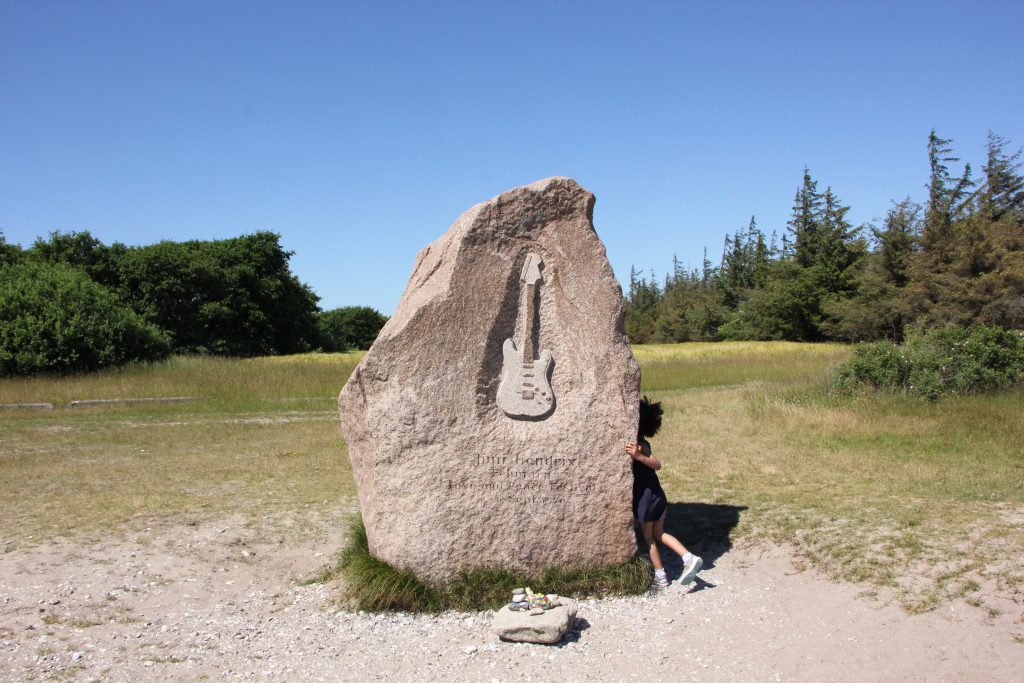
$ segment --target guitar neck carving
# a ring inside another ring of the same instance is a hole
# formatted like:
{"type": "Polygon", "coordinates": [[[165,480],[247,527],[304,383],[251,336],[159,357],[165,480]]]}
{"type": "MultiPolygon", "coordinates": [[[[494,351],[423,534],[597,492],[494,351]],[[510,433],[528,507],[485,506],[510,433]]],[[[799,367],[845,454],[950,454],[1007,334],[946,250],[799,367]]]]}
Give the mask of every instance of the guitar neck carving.
{"type": "Polygon", "coordinates": [[[527,284],[527,289],[525,309],[526,323],[526,330],[524,334],[523,353],[523,358],[524,362],[532,362],[536,351],[534,341],[534,324],[536,312],[536,284],[527,284]]]}
{"type": "Polygon", "coordinates": [[[542,260],[537,254],[529,253],[519,279],[526,287],[526,294],[521,313],[524,317],[522,348],[511,336],[503,343],[503,358],[502,373],[496,400],[499,407],[509,418],[533,420],[542,419],[554,409],[554,397],[550,384],[549,376],[553,361],[551,353],[545,349],[535,358],[535,325],[540,326],[537,311],[538,289],[543,280],[541,272],[542,260]]]}

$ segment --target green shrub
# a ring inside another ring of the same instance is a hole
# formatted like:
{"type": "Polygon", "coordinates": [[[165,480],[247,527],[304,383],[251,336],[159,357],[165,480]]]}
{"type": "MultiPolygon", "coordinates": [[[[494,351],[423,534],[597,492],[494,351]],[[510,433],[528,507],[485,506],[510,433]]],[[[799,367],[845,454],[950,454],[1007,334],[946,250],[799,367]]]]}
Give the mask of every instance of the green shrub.
{"type": "Polygon", "coordinates": [[[532,576],[490,568],[482,568],[463,573],[444,585],[435,585],[422,581],[411,572],[397,569],[373,557],[369,551],[367,535],[361,517],[357,516],[351,520],[348,544],[341,554],[338,566],[321,574],[316,580],[327,580],[339,574],[344,577],[347,595],[358,609],[372,611],[390,611],[435,612],[447,609],[474,611],[487,608],[496,609],[507,603],[513,588],[531,586],[539,591],[569,596],[616,594],[642,594],[650,586],[649,565],[640,558],[612,567],[585,567],[547,570],[532,576]]]}
{"type": "Polygon", "coordinates": [[[315,316],[318,298],[314,292],[291,273],[289,263],[292,253],[280,246],[280,234],[262,231],[236,238],[179,242],[163,241],[152,245],[127,248],[116,257],[112,286],[136,312],[168,333],[176,353],[206,353],[242,357],[297,353],[311,350],[318,335],[315,316]]]}
{"type": "Polygon", "coordinates": [[[388,319],[373,308],[362,306],[349,306],[322,312],[317,315],[317,322],[322,350],[330,352],[342,352],[355,349],[368,350],[388,319]]]}
{"type": "Polygon", "coordinates": [[[998,389],[1024,380],[1024,336],[995,327],[979,325],[968,327],[952,327],[928,330],[910,328],[902,347],[885,341],[859,345],[851,358],[838,369],[833,384],[843,391],[865,386],[881,391],[910,394],[935,399],[943,395],[973,393],[998,389]]]}
{"type": "Polygon", "coordinates": [[[837,382],[840,386],[851,386],[857,384],[865,384],[880,390],[894,390],[905,386],[908,373],[908,369],[901,348],[890,342],[872,342],[858,346],[849,360],[838,369],[837,382]]]}
{"type": "Polygon", "coordinates": [[[132,361],[157,360],[166,356],[169,348],[166,336],[157,328],[145,322],[111,292],[95,282],[82,270],[63,264],[50,264],[30,261],[0,268],[0,375],[21,375],[45,372],[64,373],[93,370],[132,361]]]}
{"type": "Polygon", "coordinates": [[[719,340],[726,341],[737,341],[748,340],[754,337],[753,331],[750,327],[740,315],[736,315],[726,322],[721,325],[717,328],[717,336],[719,340]]]}

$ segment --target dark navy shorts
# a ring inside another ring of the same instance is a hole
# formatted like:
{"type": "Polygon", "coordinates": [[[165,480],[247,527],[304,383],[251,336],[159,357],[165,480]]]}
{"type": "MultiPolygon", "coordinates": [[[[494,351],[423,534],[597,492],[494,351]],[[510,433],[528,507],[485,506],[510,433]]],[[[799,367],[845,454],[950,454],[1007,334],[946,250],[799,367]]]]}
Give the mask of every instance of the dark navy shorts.
{"type": "Polygon", "coordinates": [[[640,523],[664,521],[666,517],[667,503],[665,497],[662,492],[657,492],[648,488],[644,490],[636,504],[634,511],[637,519],[640,523]]]}

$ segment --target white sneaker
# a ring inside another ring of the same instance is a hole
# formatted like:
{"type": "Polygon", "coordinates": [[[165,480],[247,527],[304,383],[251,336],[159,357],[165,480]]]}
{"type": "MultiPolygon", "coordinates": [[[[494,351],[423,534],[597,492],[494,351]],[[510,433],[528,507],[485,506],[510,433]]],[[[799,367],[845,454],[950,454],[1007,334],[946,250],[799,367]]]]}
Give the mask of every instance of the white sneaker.
{"type": "Polygon", "coordinates": [[[694,556],[690,563],[684,563],[684,571],[680,579],[680,583],[683,585],[688,585],[693,582],[696,575],[703,565],[702,557],[694,556]]]}
{"type": "Polygon", "coordinates": [[[654,587],[657,589],[664,589],[669,586],[669,582],[665,573],[663,572],[661,573],[655,572],[654,579],[654,587]]]}

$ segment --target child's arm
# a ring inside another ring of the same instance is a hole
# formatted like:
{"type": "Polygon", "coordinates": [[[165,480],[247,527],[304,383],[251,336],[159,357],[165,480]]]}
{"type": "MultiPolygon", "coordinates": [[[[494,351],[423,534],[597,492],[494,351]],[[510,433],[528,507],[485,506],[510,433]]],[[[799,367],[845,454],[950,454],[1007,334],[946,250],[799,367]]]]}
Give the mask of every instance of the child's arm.
{"type": "Polygon", "coordinates": [[[626,451],[633,459],[642,463],[655,470],[661,470],[662,464],[652,453],[649,446],[645,446],[635,443],[631,443],[626,445],[626,451]]]}

